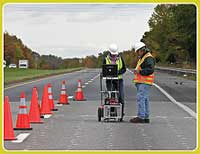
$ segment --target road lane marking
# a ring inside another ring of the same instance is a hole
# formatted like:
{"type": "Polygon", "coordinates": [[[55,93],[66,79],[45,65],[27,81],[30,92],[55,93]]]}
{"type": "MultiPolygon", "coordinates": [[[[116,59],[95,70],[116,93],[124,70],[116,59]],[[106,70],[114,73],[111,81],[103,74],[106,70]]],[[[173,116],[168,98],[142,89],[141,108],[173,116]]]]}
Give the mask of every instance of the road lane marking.
{"type": "Polygon", "coordinates": [[[85,84],[86,85],[88,85],[87,81],[85,84]]]}
{"type": "MultiPolygon", "coordinates": [[[[196,114],[193,110],[188,107],[184,105],[179,102],[178,102],[169,94],[163,89],[159,86],[157,84],[153,83],[153,85],[163,93],[170,101],[178,106],[188,113],[190,115],[196,119],[197,119],[196,114]]],[[[133,73],[131,70],[127,69],[129,72],[133,73]]]]}
{"type": "MultiPolygon", "coordinates": [[[[21,83],[13,85],[10,86],[5,88],[4,86],[4,91],[5,91],[9,89],[21,86],[34,83],[35,82],[42,81],[43,80],[47,80],[48,79],[57,77],[69,74],[70,73],[72,72],[69,72],[64,74],[54,75],[49,77],[45,77],[41,79],[37,79],[32,81],[24,82],[26,83],[21,83]]],[[[80,71],[74,71],[80,73],[82,72],[80,71]]]]}
{"type": "Polygon", "coordinates": [[[31,134],[29,133],[23,133],[19,134],[16,138],[18,139],[16,140],[11,141],[14,143],[21,143],[31,134]]]}
{"type": "Polygon", "coordinates": [[[57,104],[54,106],[64,106],[61,104],[57,104]]]}
{"type": "Polygon", "coordinates": [[[87,87],[83,85],[82,88],[83,88],[87,87]]]}
{"type": "Polygon", "coordinates": [[[43,115],[45,120],[46,119],[47,119],[51,117],[53,115],[49,114],[43,115]]]}
{"type": "Polygon", "coordinates": [[[196,118],[196,113],[191,109],[188,107],[184,105],[179,102],[178,102],[169,94],[163,89],[159,86],[157,84],[153,83],[153,85],[163,93],[170,101],[178,106],[188,113],[190,115],[196,119],[197,117],[196,118]]]}
{"type": "Polygon", "coordinates": [[[14,85],[4,88],[4,92],[5,91],[9,89],[21,86],[34,83],[35,82],[36,82],[49,79],[52,78],[58,77],[61,76],[68,74],[69,73],[64,73],[66,74],[62,74],[49,77],[44,78],[31,81],[23,83],[21,83],[14,85]]]}
{"type": "Polygon", "coordinates": [[[73,99],[73,96],[68,96],[68,99],[73,99]]]}

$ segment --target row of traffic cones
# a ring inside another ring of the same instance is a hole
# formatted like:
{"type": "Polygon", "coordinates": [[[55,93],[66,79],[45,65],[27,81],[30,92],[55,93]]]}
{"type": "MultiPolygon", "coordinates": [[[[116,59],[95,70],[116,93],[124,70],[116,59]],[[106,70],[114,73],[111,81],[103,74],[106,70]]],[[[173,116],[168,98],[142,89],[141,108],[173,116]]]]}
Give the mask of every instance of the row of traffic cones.
{"type": "MultiPolygon", "coordinates": [[[[27,109],[25,98],[26,98],[25,94],[23,91],[20,95],[20,99],[19,112],[17,116],[16,128],[14,128],[14,130],[32,130],[31,126],[30,128],[30,123],[43,123],[41,120],[41,116],[45,115],[46,114],[50,114],[54,113],[51,111],[55,111],[59,110],[54,107],[54,103],[52,91],[52,86],[53,85],[49,84],[44,86],[43,93],[42,97],[41,108],[40,107],[38,99],[38,92],[36,87],[33,88],[29,114],[28,114],[26,109],[27,109]]],[[[13,129],[12,118],[10,107],[9,99],[8,96],[5,96],[4,105],[4,140],[13,140],[17,139],[15,138],[13,129]]],[[[69,104],[68,97],[65,86],[65,81],[62,82],[61,92],[58,105],[59,104],[65,104],[65,105],[69,104]]],[[[79,80],[78,83],[78,88],[76,92],[75,99],[75,100],[80,101],[84,100],[84,97],[81,84],[81,80],[79,80]]]]}

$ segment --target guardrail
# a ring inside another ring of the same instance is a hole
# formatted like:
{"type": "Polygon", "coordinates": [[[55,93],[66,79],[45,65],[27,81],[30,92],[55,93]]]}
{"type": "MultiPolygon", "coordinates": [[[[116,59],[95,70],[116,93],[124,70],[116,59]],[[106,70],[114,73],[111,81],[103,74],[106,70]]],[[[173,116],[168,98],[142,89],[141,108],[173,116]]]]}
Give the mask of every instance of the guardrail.
{"type": "Polygon", "coordinates": [[[155,69],[161,71],[169,72],[170,73],[183,74],[196,75],[196,70],[192,69],[188,69],[176,68],[164,67],[160,67],[156,66],[155,69]]]}

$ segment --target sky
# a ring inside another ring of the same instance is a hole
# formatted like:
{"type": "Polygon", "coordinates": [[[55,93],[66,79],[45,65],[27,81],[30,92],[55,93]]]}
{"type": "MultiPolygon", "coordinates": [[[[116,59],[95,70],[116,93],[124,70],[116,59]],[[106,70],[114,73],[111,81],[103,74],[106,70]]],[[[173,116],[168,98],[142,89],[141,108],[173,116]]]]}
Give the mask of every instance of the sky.
{"type": "Polygon", "coordinates": [[[152,14],[156,5],[157,4],[8,4],[4,6],[3,23],[3,31],[16,36],[22,40],[24,44],[34,51],[39,53],[41,55],[47,55],[52,54],[61,58],[85,57],[91,55],[97,56],[100,53],[108,49],[110,44],[115,43],[118,45],[119,51],[130,50],[131,46],[141,39],[145,31],[149,31],[148,21],[152,14]]]}

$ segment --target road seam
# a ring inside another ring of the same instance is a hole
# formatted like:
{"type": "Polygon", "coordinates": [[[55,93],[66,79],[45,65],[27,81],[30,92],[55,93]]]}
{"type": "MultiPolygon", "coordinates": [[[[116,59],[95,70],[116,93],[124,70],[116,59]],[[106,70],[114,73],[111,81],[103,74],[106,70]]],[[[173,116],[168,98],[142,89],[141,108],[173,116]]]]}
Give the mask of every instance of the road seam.
{"type": "MultiPolygon", "coordinates": [[[[178,106],[188,113],[190,115],[196,119],[197,119],[197,115],[193,110],[177,101],[169,94],[163,89],[159,86],[157,84],[153,83],[153,87],[154,86],[164,94],[170,101],[178,106]]],[[[133,73],[131,70],[127,69],[130,73],[133,73]]]]}

